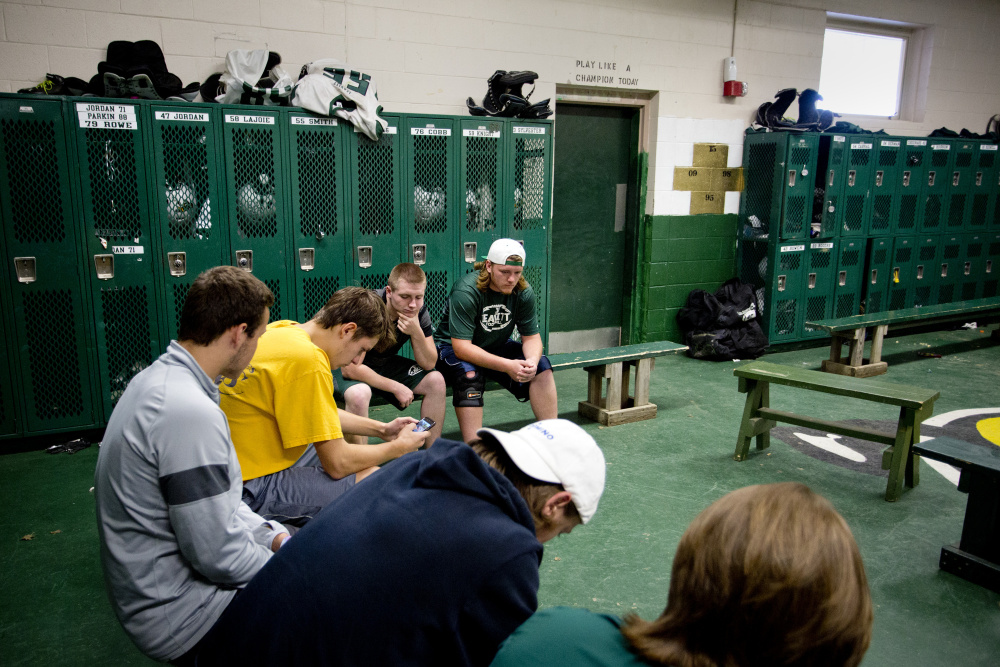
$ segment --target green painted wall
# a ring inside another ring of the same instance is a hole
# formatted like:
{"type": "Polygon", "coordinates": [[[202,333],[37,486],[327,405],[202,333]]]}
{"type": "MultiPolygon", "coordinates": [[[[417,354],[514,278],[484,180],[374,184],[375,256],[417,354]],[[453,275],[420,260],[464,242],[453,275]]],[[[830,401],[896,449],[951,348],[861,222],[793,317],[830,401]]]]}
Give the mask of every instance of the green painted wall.
{"type": "Polygon", "coordinates": [[[646,342],[665,340],[683,342],[675,319],[677,311],[685,305],[688,293],[695,288],[714,292],[722,283],[736,275],[735,260],[737,218],[735,214],[723,215],[661,216],[646,216],[644,222],[645,227],[643,256],[644,260],[640,268],[642,279],[639,287],[642,318],[642,340],[646,342]]]}

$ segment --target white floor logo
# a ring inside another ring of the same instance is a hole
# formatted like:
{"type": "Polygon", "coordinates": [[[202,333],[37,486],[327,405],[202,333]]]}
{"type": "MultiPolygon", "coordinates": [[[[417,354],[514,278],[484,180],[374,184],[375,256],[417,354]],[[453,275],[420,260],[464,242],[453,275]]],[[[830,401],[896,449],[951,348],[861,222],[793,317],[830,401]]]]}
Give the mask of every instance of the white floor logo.
{"type": "Polygon", "coordinates": [[[481,326],[486,331],[495,331],[500,330],[508,326],[511,320],[511,312],[504,304],[495,304],[483,308],[481,320],[481,326]]]}

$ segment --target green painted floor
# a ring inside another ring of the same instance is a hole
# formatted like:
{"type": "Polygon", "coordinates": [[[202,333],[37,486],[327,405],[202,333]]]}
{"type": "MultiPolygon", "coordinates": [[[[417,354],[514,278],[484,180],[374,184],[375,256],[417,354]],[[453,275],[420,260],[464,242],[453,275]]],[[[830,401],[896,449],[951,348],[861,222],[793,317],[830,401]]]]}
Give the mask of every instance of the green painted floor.
{"type": "MultiPolygon", "coordinates": [[[[715,363],[670,356],[656,361],[650,399],[660,407],[657,419],[607,429],[576,417],[576,403],[585,397],[586,374],[580,369],[557,373],[561,415],[583,424],[603,448],[608,464],[607,489],[593,522],[549,543],[541,570],[540,605],[572,605],[613,613],[634,612],[654,618],[665,605],[671,559],[680,536],[695,514],[728,491],[750,484],[798,479],[830,499],[851,525],[865,560],[875,606],[875,631],[865,666],[996,666],[1000,660],[1000,595],[938,570],[940,547],[959,540],[966,498],[943,476],[925,464],[920,485],[893,504],[884,502],[885,478],[877,475],[877,457],[865,449],[870,469],[850,470],[809,455],[809,445],[795,447],[773,437],[771,448],[737,464],[732,458],[743,399],[732,375],[733,362],[715,363]]],[[[0,577],[0,664],[122,665],[147,663],[118,627],[102,590],[91,489],[96,446],[74,455],[29,452],[0,456],[0,577]]],[[[925,436],[936,429],[1000,433],[1000,345],[978,331],[954,331],[888,339],[884,356],[891,366],[885,380],[940,390],[935,416],[959,410],[994,409],[992,414],[965,416],[944,427],[924,427],[925,436]],[[944,354],[940,359],[917,356],[922,349],[944,354]]],[[[771,405],[824,418],[895,422],[896,415],[886,406],[826,397],[780,387],[772,389],[771,405]]],[[[528,422],[529,409],[496,390],[487,394],[487,425],[511,430],[528,422]]],[[[767,355],[771,362],[817,369],[828,350],[816,348],[767,355]]],[[[444,435],[458,435],[454,415],[449,413],[444,435]]],[[[395,412],[386,407],[373,409],[375,418],[387,419],[395,412]]]]}

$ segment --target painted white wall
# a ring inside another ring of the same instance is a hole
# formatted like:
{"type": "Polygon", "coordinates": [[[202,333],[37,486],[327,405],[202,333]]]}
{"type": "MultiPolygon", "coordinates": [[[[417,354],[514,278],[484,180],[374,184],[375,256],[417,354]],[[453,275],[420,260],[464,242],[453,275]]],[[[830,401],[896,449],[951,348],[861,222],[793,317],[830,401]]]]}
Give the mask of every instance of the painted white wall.
{"type": "MultiPolygon", "coordinates": [[[[556,98],[556,86],[574,85],[578,60],[617,63],[639,81],[627,91],[643,90],[654,96],[657,119],[649,124],[650,186],[648,212],[685,214],[690,195],[671,191],[673,166],[687,166],[695,141],[729,142],[731,166],[740,164],[743,131],[757,106],[782,88],[818,87],[826,11],[933,26],[934,39],[924,118],[919,122],[855,120],[864,127],[920,136],[937,127],[983,131],[990,116],[1000,111],[1000,72],[993,66],[1000,54],[1000,4],[994,0],[739,0],[735,20],[733,0],[21,0],[0,2],[0,91],[11,92],[40,82],[47,72],[87,79],[95,73],[110,41],[152,39],[163,46],[168,68],[188,84],[221,70],[226,53],[233,48],[267,48],[281,53],[286,69],[294,75],[303,63],[332,56],[373,75],[384,108],[389,111],[466,114],[465,97],[483,98],[486,78],[496,69],[532,69],[541,75],[533,99],[556,98]],[[749,84],[750,96],[736,99],[722,97],[722,61],[733,52],[742,78],[749,84]]],[[[726,212],[735,212],[739,197],[727,195],[726,212]]]]}

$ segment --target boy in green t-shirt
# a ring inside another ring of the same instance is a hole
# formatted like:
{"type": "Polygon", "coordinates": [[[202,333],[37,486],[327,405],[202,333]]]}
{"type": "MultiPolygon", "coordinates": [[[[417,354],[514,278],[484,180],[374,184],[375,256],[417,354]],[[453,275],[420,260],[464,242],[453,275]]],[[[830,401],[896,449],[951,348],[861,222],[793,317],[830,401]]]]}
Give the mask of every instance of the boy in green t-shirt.
{"type": "Polygon", "coordinates": [[[522,245],[513,239],[499,239],[492,244],[484,262],[474,265],[480,272],[467,274],[455,284],[434,337],[438,352],[437,369],[453,389],[453,403],[463,438],[467,443],[474,439],[483,422],[483,393],[487,378],[497,381],[521,401],[530,401],[536,420],[553,419],[558,416],[556,386],[549,361],[542,353],[543,347],[536,317],[534,292],[522,276],[526,254],[522,245]],[[522,342],[509,339],[516,326],[522,342]]]}

